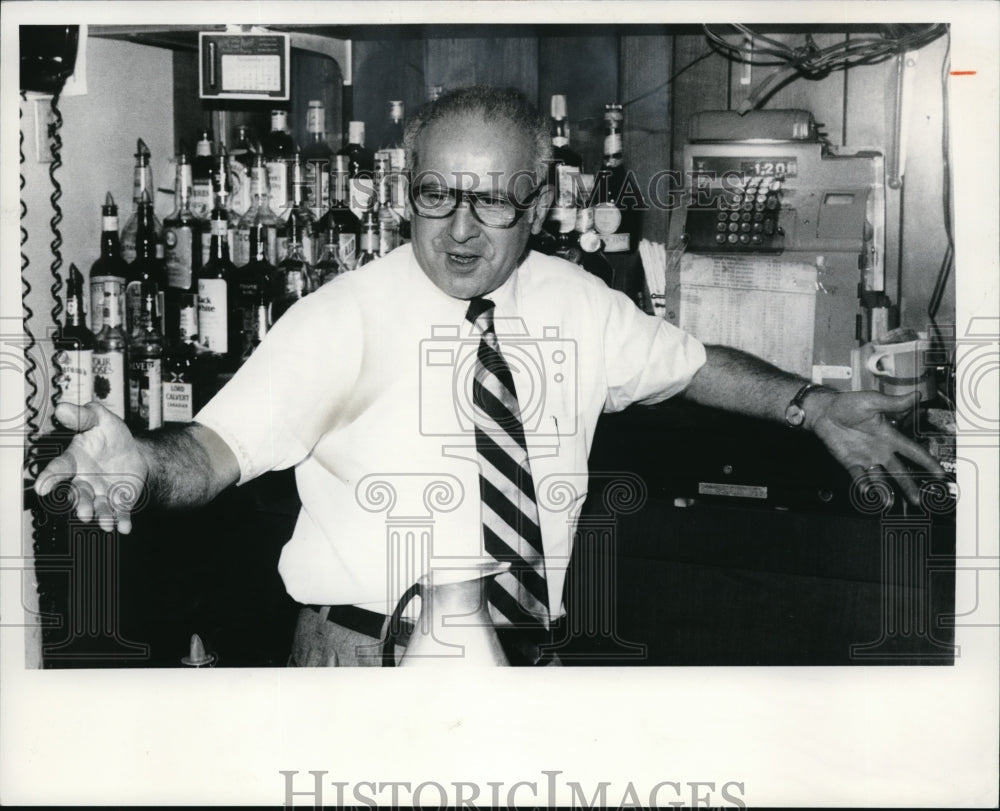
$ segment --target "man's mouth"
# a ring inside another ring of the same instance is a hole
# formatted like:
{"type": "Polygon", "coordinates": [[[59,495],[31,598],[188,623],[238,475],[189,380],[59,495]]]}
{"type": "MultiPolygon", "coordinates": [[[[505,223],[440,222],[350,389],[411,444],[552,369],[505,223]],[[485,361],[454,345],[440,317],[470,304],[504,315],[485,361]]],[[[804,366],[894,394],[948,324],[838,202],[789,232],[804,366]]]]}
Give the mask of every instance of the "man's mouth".
{"type": "Polygon", "coordinates": [[[456,267],[463,268],[468,268],[473,266],[480,258],[478,254],[457,253],[447,252],[446,256],[450,264],[456,267]]]}

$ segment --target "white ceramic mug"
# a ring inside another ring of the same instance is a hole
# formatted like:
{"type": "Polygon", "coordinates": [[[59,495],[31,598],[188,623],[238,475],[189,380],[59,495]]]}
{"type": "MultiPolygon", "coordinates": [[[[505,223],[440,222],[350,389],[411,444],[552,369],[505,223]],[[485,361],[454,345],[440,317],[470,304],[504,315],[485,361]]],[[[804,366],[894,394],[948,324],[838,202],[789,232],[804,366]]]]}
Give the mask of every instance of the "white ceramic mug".
{"type": "Polygon", "coordinates": [[[880,390],[885,394],[896,395],[909,394],[915,391],[920,393],[921,403],[930,400],[935,396],[935,384],[932,369],[924,362],[929,346],[929,341],[925,339],[916,339],[894,343],[872,342],[873,352],[866,362],[867,370],[879,379],[880,390]]]}

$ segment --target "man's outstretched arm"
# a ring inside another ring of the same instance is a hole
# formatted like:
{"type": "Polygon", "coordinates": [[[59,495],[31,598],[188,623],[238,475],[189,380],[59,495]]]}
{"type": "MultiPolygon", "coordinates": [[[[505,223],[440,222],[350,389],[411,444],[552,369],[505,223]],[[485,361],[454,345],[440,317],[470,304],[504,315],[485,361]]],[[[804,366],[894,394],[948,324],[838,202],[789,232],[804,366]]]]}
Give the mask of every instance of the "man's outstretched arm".
{"type": "Polygon", "coordinates": [[[132,530],[131,512],[145,490],[152,502],[165,507],[192,507],[207,503],[239,478],[238,462],[230,449],[214,431],[195,422],[176,431],[166,431],[142,438],[134,437],[123,421],[98,404],[92,403],[82,407],[62,403],[55,411],[56,420],[77,433],[64,453],[52,461],[37,478],[34,489],[42,498],[61,482],[69,482],[74,490],[76,514],[86,523],[96,518],[102,529],[109,531],[116,527],[125,535],[132,530]]]}
{"type": "MultiPolygon", "coordinates": [[[[806,420],[803,427],[815,433],[824,443],[829,451],[855,478],[878,466],[894,477],[909,500],[915,503],[919,501],[919,493],[904,460],[936,477],[946,476],[945,471],[919,444],[908,439],[895,430],[886,414],[903,415],[915,406],[915,395],[891,396],[869,391],[855,392],[838,392],[822,389],[810,392],[805,403],[806,420]]],[[[707,362],[695,375],[682,396],[694,402],[743,414],[783,422],[786,407],[801,387],[804,381],[744,352],[723,346],[706,346],[707,362]]]]}

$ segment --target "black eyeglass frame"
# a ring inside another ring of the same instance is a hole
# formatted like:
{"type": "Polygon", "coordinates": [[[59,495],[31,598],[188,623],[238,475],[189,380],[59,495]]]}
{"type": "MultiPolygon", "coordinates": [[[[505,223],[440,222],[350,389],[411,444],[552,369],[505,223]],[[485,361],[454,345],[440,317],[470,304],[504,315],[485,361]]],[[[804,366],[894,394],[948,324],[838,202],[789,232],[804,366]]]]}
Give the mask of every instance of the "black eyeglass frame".
{"type": "Polygon", "coordinates": [[[513,207],[514,213],[510,222],[505,224],[497,224],[485,222],[480,215],[476,204],[480,194],[476,192],[457,189],[446,186],[433,186],[436,191],[446,193],[451,199],[453,203],[449,206],[440,206],[441,213],[426,213],[421,211],[415,198],[418,187],[412,183],[409,187],[408,194],[414,214],[427,219],[445,219],[453,215],[463,200],[468,199],[473,215],[478,222],[486,227],[495,228],[504,230],[512,228],[532,206],[535,200],[548,183],[544,181],[539,184],[522,200],[518,201],[495,195],[483,195],[501,199],[513,207]]]}

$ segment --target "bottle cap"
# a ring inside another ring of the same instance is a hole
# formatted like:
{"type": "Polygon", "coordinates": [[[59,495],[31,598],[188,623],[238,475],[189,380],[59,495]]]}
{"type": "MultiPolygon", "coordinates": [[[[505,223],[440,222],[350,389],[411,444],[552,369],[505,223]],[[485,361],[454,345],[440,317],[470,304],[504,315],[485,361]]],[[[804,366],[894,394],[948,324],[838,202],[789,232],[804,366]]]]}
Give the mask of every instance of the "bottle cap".
{"type": "Polygon", "coordinates": [[[211,664],[215,662],[215,656],[206,652],[203,642],[199,635],[196,633],[191,636],[188,656],[182,658],[182,664],[195,667],[200,667],[211,664]]]}
{"type": "Polygon", "coordinates": [[[559,119],[566,118],[567,114],[566,96],[561,94],[554,94],[551,98],[551,117],[559,119]]]}
{"type": "Polygon", "coordinates": [[[106,198],[104,203],[102,206],[102,216],[108,217],[113,216],[117,216],[117,207],[110,191],[106,193],[106,198]]]}
{"type": "Polygon", "coordinates": [[[363,145],[365,137],[365,122],[361,121],[349,121],[349,142],[363,145]]]}

